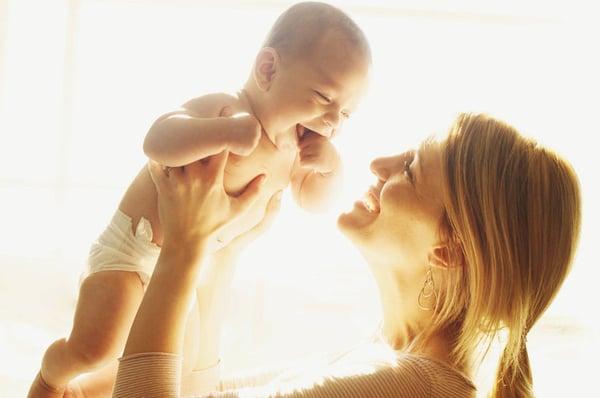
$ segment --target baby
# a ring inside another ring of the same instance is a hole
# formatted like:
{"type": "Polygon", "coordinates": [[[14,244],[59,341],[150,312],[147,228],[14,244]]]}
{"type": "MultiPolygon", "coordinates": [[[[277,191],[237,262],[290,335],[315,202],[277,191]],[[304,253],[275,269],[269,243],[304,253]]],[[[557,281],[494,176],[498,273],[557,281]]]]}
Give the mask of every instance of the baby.
{"type": "MultiPolygon", "coordinates": [[[[245,216],[223,230],[209,249],[215,252],[236,236],[259,222],[271,197],[290,184],[294,199],[305,210],[318,211],[326,207],[332,197],[340,177],[340,159],[330,140],[354,110],[366,87],[371,60],[370,50],[363,32],[348,16],[338,9],[326,4],[309,2],[294,5],[278,18],[259,52],[247,83],[237,94],[214,93],[190,100],[179,109],[161,116],[152,125],[145,139],[144,150],[148,157],[165,166],[176,168],[226,150],[230,152],[225,171],[224,187],[227,192],[235,196],[260,174],[266,175],[259,198],[245,216]]],[[[82,282],[72,330],[68,339],[57,340],[46,350],[40,372],[30,391],[30,397],[61,396],[70,380],[83,373],[98,369],[117,358],[122,351],[131,325],[158,256],[163,238],[157,210],[157,192],[145,166],[127,190],[111,222],[91,248],[86,278],[82,282]]]]}

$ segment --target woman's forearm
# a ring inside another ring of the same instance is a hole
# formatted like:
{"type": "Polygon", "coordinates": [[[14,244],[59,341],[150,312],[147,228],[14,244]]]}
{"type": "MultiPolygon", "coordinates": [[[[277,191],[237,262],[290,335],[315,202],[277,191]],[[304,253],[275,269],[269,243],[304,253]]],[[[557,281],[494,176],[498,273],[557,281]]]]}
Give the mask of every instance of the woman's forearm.
{"type": "Polygon", "coordinates": [[[223,323],[229,302],[231,287],[235,269],[235,257],[213,256],[210,261],[206,263],[201,272],[196,292],[197,307],[199,319],[199,353],[195,363],[195,369],[204,369],[213,366],[220,359],[220,341],[223,323]]]}
{"type": "Polygon", "coordinates": [[[180,354],[182,350],[184,332],[190,303],[194,296],[197,278],[204,255],[204,247],[200,246],[192,249],[173,246],[163,246],[156,267],[136,316],[125,347],[124,356],[145,352],[162,352],[180,354]]]}

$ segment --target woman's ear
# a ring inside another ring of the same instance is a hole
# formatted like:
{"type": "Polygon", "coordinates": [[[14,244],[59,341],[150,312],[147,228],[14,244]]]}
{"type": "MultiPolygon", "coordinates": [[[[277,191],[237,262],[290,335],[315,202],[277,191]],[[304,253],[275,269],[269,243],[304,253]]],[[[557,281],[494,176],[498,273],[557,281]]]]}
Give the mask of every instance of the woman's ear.
{"type": "Polygon", "coordinates": [[[445,244],[433,247],[428,256],[428,262],[432,267],[448,269],[448,268],[463,267],[464,263],[464,257],[461,250],[458,246],[451,249],[448,245],[445,244]]]}
{"type": "Polygon", "coordinates": [[[254,80],[258,88],[263,91],[269,91],[276,74],[277,68],[279,65],[279,55],[276,50],[270,47],[264,47],[259,52],[256,58],[253,73],[254,80]]]}

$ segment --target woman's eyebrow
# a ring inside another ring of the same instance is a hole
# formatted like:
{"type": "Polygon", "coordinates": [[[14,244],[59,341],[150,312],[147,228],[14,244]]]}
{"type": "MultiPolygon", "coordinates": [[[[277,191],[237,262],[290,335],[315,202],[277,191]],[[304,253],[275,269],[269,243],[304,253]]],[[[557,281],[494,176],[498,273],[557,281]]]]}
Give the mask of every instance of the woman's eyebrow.
{"type": "Polygon", "coordinates": [[[426,146],[427,144],[424,140],[419,146],[417,150],[417,156],[419,160],[418,164],[419,166],[419,175],[422,176],[423,174],[423,155],[426,149],[426,146]]]}

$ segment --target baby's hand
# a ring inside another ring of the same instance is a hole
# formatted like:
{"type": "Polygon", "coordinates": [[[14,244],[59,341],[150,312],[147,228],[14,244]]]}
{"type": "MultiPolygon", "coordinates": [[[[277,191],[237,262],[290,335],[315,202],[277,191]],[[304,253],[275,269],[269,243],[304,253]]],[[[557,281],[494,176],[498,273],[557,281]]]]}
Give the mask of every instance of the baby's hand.
{"type": "Polygon", "coordinates": [[[336,169],[339,163],[339,156],[333,144],[325,137],[319,134],[313,132],[309,132],[304,134],[298,143],[299,155],[298,153],[300,166],[304,168],[310,168],[319,173],[329,173],[336,169]]]}
{"type": "Polygon", "coordinates": [[[229,115],[230,112],[225,111],[222,116],[229,117],[230,123],[225,135],[227,149],[231,152],[241,156],[247,156],[253,151],[260,141],[262,131],[262,127],[256,118],[248,113],[244,112],[233,115],[229,115]]]}

